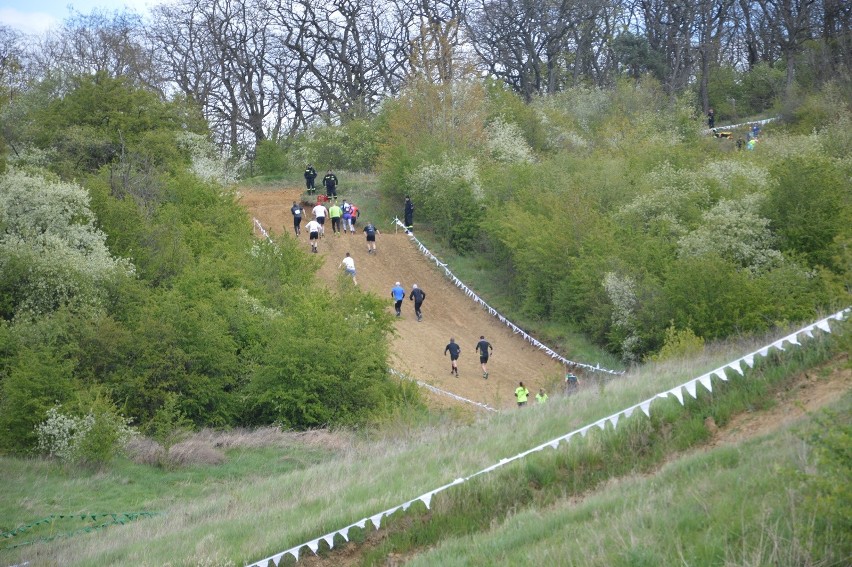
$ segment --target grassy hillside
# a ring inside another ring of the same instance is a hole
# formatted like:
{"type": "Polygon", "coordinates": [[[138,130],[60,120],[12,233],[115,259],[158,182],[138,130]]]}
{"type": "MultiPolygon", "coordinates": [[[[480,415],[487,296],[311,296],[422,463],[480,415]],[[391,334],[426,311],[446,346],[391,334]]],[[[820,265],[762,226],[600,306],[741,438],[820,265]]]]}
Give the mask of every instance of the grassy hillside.
{"type": "MultiPolygon", "coordinates": [[[[813,471],[808,442],[784,432],[679,458],[683,452],[706,444],[714,435],[704,421],[709,417],[722,429],[739,413],[764,411],[808,369],[815,382],[828,380],[836,367],[845,368],[846,395],[837,403],[836,430],[849,432],[848,358],[843,357],[821,368],[838,353],[848,351],[848,335],[834,335],[803,341],[803,347],[771,355],[743,377],[714,385],[713,395],[699,389],[697,401],[685,396],[685,408],[670,398],[653,403],[650,420],[639,412],[620,421],[617,429],[577,436],[557,450],[545,450],[439,494],[427,513],[419,503],[382,521],[382,531],[352,529],[349,537],[369,544],[332,551],[323,563],[383,564],[390,554],[413,558],[416,564],[503,564],[536,556],[545,564],[668,564],[681,557],[693,564],[719,563],[754,564],[799,557],[814,561],[848,551],[848,539],[820,538],[806,503],[808,493],[795,471],[813,471]]],[[[273,450],[228,449],[228,463],[171,471],[144,469],[128,464],[86,478],[45,461],[0,460],[6,482],[3,516],[13,526],[52,514],[146,510],[159,512],[156,517],[2,552],[3,563],[102,565],[132,562],[141,565],[238,565],[264,557],[351,524],[629,406],[753,350],[764,340],[726,345],[694,360],[648,366],[598,390],[588,389],[568,398],[553,397],[548,404],[486,417],[469,427],[442,424],[415,428],[398,425],[319,449],[292,441],[273,450]]],[[[24,537],[51,535],[35,532],[24,537]]]]}

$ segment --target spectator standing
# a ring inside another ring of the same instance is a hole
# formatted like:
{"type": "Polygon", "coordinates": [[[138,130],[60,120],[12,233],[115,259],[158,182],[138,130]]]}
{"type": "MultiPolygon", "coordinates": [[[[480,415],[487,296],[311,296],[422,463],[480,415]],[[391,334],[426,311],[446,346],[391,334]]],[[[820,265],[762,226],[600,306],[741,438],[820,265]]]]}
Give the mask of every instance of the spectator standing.
{"type": "Polygon", "coordinates": [[[406,233],[413,230],[413,221],[414,205],[411,200],[410,196],[406,196],[404,206],[404,222],[406,230],[406,233]]]}
{"type": "Polygon", "coordinates": [[[320,232],[322,228],[320,224],[314,218],[306,224],[306,229],[309,233],[309,240],[312,249],[312,253],[318,253],[317,244],[320,232]]]}
{"type": "Polygon", "coordinates": [[[529,394],[529,390],[525,387],[523,381],[519,382],[519,387],[515,389],[515,394],[517,401],[518,406],[521,407],[526,405],[529,394]]]}
{"type": "Polygon", "coordinates": [[[324,236],[324,226],[326,218],[328,215],[328,209],[322,204],[318,203],[313,209],[312,212],[320,226],[320,236],[324,236]]]}
{"type": "Polygon", "coordinates": [[[566,387],[565,390],[567,396],[575,392],[579,387],[579,382],[577,376],[570,372],[568,372],[565,377],[565,383],[566,387]]]}
{"type": "Polygon", "coordinates": [[[425,292],[419,288],[417,284],[413,284],[413,288],[409,296],[409,299],[414,301],[414,307],[416,316],[418,322],[422,321],[422,313],[421,308],[422,304],[426,297],[425,292]]]}
{"type": "Polygon", "coordinates": [[[481,336],[480,339],[475,348],[475,352],[479,352],[481,366],[483,373],[483,378],[487,380],[488,378],[487,364],[490,355],[493,351],[492,345],[486,340],[484,336],[481,336]]]}
{"type": "Polygon", "coordinates": [[[323,181],[323,185],[326,190],[326,196],[330,199],[336,200],[337,196],[337,190],[338,180],[335,174],[329,169],[327,173],[324,177],[323,181]]]}
{"type": "Polygon", "coordinates": [[[306,186],[307,192],[310,195],[314,194],[315,190],[315,178],[317,177],[317,173],[315,169],[312,164],[308,164],[306,169],[304,173],[304,177],[306,182],[306,186]]]}
{"type": "Polygon", "coordinates": [[[339,267],[344,267],[345,272],[350,276],[351,274],[354,285],[358,285],[356,277],[355,262],[351,256],[349,252],[346,252],[345,257],[343,258],[339,267]]]}
{"type": "Polygon", "coordinates": [[[294,232],[297,237],[300,235],[300,228],[302,220],[303,208],[298,203],[294,201],[291,209],[291,213],[293,217],[294,232]]]}
{"type": "Polygon", "coordinates": [[[363,229],[366,236],[367,247],[368,249],[368,254],[376,254],[376,236],[379,232],[372,222],[368,222],[368,223],[363,229]]]}
{"type": "Polygon", "coordinates": [[[715,127],[715,113],[713,108],[711,107],[708,111],[707,115],[708,119],[708,125],[711,130],[715,127]]]}
{"type": "Polygon", "coordinates": [[[451,336],[449,344],[445,348],[444,355],[446,355],[449,351],[451,363],[451,370],[450,374],[458,377],[457,361],[460,355],[461,350],[458,344],[454,340],[451,336]]]}
{"type": "Polygon", "coordinates": [[[548,396],[546,392],[545,392],[543,388],[540,388],[539,392],[537,393],[535,397],[538,404],[542,404],[546,402],[548,398],[548,396]]]}
{"type": "Polygon", "coordinates": [[[394,287],[392,287],[391,292],[392,297],[395,302],[395,308],[396,316],[399,317],[401,316],[401,304],[405,297],[405,291],[400,282],[396,282],[394,287]]]}
{"type": "Polygon", "coordinates": [[[340,206],[339,207],[336,202],[331,205],[329,209],[329,216],[331,220],[332,229],[334,234],[339,234],[341,230],[341,226],[342,210],[340,206]]]}

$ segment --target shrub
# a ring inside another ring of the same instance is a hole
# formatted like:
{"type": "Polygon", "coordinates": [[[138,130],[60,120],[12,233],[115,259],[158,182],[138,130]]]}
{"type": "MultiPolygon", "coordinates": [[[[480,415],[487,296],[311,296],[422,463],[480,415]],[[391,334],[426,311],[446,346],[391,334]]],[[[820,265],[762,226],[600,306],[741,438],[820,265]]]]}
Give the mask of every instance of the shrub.
{"type": "Polygon", "coordinates": [[[656,354],[651,356],[650,359],[658,362],[674,358],[683,358],[694,357],[702,353],[704,348],[704,339],[695,335],[695,334],[690,328],[680,329],[676,328],[673,323],[665,330],[665,337],[663,347],[656,354]]]}

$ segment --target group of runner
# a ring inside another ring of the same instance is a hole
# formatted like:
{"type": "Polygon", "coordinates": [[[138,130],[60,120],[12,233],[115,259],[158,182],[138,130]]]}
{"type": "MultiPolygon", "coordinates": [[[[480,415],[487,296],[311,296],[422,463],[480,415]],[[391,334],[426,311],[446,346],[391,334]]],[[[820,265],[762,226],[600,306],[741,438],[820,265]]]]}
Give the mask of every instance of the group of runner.
{"type": "MultiPolygon", "coordinates": [[[[409,300],[414,301],[414,308],[416,317],[418,322],[422,322],[422,305],[426,297],[426,293],[417,284],[413,284],[412,290],[409,295],[409,300]]],[[[401,318],[401,310],[402,302],[406,295],[405,289],[402,287],[401,282],[397,281],[391,289],[391,296],[394,301],[396,316],[401,318]]]]}
{"type": "MultiPolygon", "coordinates": [[[[318,253],[318,240],[325,236],[326,220],[330,219],[333,233],[337,235],[348,232],[353,236],[356,231],[356,223],[360,213],[358,207],[344,199],[342,205],[338,206],[336,202],[329,207],[325,206],[324,200],[318,200],[317,204],[311,209],[311,220],[306,223],[305,228],[309,234],[309,239],[313,253],[318,253]]],[[[301,235],[301,225],[303,218],[307,216],[306,210],[299,202],[294,201],[291,208],[291,213],[293,217],[293,229],[297,238],[301,235]]],[[[380,233],[372,222],[368,222],[363,229],[367,243],[367,253],[376,254],[376,235],[380,233]]]]}
{"type": "MultiPolygon", "coordinates": [[[[490,356],[493,352],[493,347],[485,338],[482,334],[475,347],[475,352],[479,354],[480,363],[483,373],[483,379],[488,380],[488,375],[487,364],[490,356]]],[[[449,352],[451,363],[451,369],[450,374],[458,377],[458,367],[457,362],[461,353],[461,347],[456,343],[454,338],[450,337],[450,342],[446,345],[444,353],[445,357],[449,352]]]]}

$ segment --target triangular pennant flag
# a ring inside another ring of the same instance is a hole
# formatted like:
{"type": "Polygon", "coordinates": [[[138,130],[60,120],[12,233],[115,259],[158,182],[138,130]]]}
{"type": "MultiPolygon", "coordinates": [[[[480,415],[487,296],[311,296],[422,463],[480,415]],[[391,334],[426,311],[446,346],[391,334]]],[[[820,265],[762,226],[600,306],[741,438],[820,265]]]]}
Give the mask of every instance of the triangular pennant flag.
{"type": "Polygon", "coordinates": [[[656,397],[664,399],[668,397],[668,392],[664,392],[657,394],[656,397]]]}
{"type": "Polygon", "coordinates": [[[831,333],[831,330],[827,319],[826,319],[816,323],[815,325],[822,330],[827,333],[831,333]]]}
{"type": "Polygon", "coordinates": [[[344,540],[348,542],[349,541],[348,534],[350,527],[346,527],[338,531],[338,533],[343,537],[344,540]]]}
{"type": "Polygon", "coordinates": [[[798,342],[797,333],[793,333],[784,339],[785,340],[791,344],[794,345],[800,346],[800,343],[798,342]]]}
{"type": "Polygon", "coordinates": [[[620,414],[614,414],[608,418],[608,420],[613,426],[613,428],[616,428],[619,418],[620,414]]]}
{"type": "Polygon", "coordinates": [[[750,355],[746,355],[742,360],[751,368],[755,367],[754,366],[754,355],[752,354],[748,354],[750,355]]]}
{"type": "Polygon", "coordinates": [[[327,534],[320,539],[322,539],[326,542],[330,550],[334,547],[334,537],[337,533],[329,533],[331,534],[327,534]]]}
{"type": "Polygon", "coordinates": [[[763,347],[757,351],[758,353],[759,354],[764,357],[768,356],[768,353],[769,347],[763,347]]]}
{"type": "Polygon", "coordinates": [[[594,423],[594,425],[598,427],[599,429],[604,430],[606,429],[606,418],[604,418],[594,423]]]}
{"type": "Polygon", "coordinates": [[[709,374],[705,374],[698,378],[698,381],[710,392],[712,392],[711,379],[711,375],[709,374]]]}
{"type": "Polygon", "coordinates": [[[579,430],[579,432],[584,438],[587,434],[587,433],[591,426],[585,426],[579,430]]]}
{"type": "Polygon", "coordinates": [[[380,527],[383,514],[379,513],[369,518],[371,519],[370,520],[373,524],[375,529],[378,530],[380,527]]]}
{"type": "Polygon", "coordinates": [[[780,339],[776,341],[775,341],[771,346],[779,350],[784,351],[786,350],[783,348],[783,343],[785,339],[780,339]]]}
{"type": "Polygon", "coordinates": [[[683,405],[683,398],[681,388],[681,386],[677,386],[679,387],[674,388],[668,392],[675,396],[681,405],[683,405]]]}
{"type": "Polygon", "coordinates": [[[557,449],[559,445],[559,439],[555,439],[549,443],[549,446],[554,449],[557,449]]]}
{"type": "Polygon", "coordinates": [[[696,390],[697,384],[697,378],[685,384],[684,386],[686,390],[694,399],[697,398],[697,394],[696,390]]]}
{"type": "Polygon", "coordinates": [[[722,380],[724,381],[728,381],[728,379],[725,373],[724,368],[720,368],[718,369],[713,371],[713,374],[717,376],[722,380]]]}
{"type": "Polygon", "coordinates": [[[297,562],[299,559],[300,551],[300,547],[295,547],[285,552],[286,553],[290,553],[294,558],[297,562]]]}
{"type": "Polygon", "coordinates": [[[397,506],[384,512],[384,516],[387,517],[391,516],[391,515],[402,508],[402,506],[397,506]]]}
{"type": "Polygon", "coordinates": [[[273,562],[276,567],[278,566],[285,553],[283,552],[276,555],[271,558],[273,562]]]}
{"type": "Polygon", "coordinates": [[[815,327],[815,325],[810,325],[803,330],[807,337],[812,338],[814,338],[813,331],[815,327]]]}
{"type": "Polygon", "coordinates": [[[319,539],[315,539],[308,542],[306,544],[309,548],[316,555],[319,547],[319,539]]]}
{"type": "Polygon", "coordinates": [[[623,413],[626,418],[632,417],[631,416],[634,411],[636,407],[637,406],[633,406],[631,407],[626,409],[623,413]]]}
{"type": "Polygon", "coordinates": [[[418,499],[422,501],[425,505],[427,509],[430,509],[431,501],[431,499],[433,495],[434,494],[430,492],[419,497],[418,499]]]}
{"type": "Polygon", "coordinates": [[[642,402],[639,406],[640,408],[647,417],[650,417],[649,406],[650,408],[650,401],[642,402]]]}
{"type": "Polygon", "coordinates": [[[736,360],[728,364],[728,367],[736,371],[736,372],[741,376],[745,375],[741,368],[740,361],[741,360],[736,360]]]}
{"type": "Polygon", "coordinates": [[[367,519],[365,518],[364,518],[353,524],[361,529],[364,529],[366,524],[367,519]]]}

